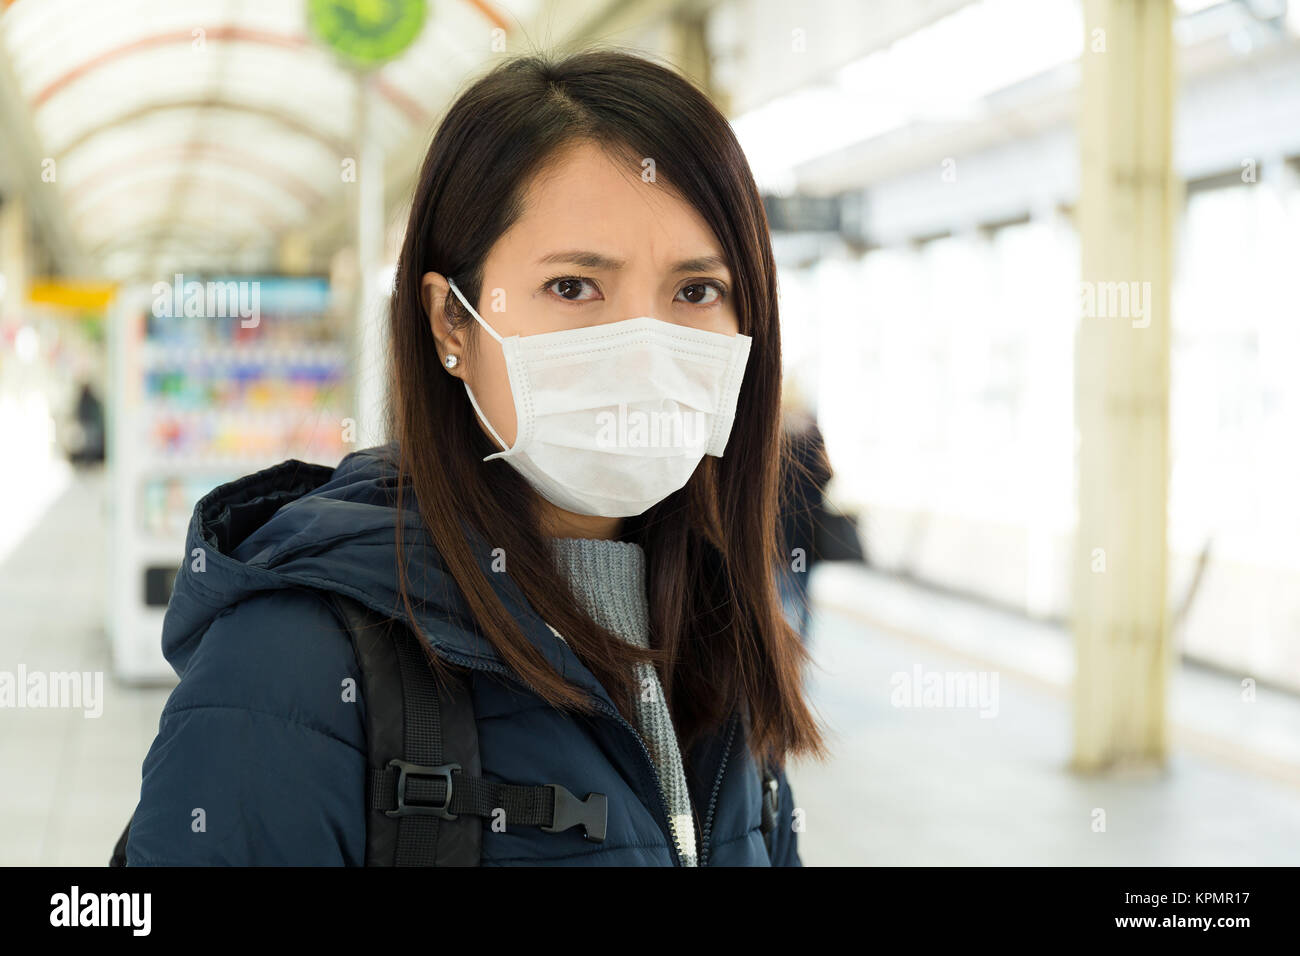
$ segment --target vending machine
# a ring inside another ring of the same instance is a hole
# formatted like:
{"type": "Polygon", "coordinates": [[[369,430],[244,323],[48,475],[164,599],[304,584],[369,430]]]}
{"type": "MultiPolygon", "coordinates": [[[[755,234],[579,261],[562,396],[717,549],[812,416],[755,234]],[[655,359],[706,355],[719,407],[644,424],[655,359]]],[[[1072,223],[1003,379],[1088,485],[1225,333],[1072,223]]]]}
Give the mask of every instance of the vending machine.
{"type": "Polygon", "coordinates": [[[353,403],[350,326],[331,304],[329,280],[317,277],[245,276],[176,277],[172,281],[122,288],[115,301],[110,328],[110,394],[107,419],[110,517],[108,621],[115,674],[133,684],[176,680],[161,651],[161,627],[175,575],[185,559],[186,530],[196,502],[215,486],[288,459],[335,465],[346,453],[343,428],[353,403]]]}

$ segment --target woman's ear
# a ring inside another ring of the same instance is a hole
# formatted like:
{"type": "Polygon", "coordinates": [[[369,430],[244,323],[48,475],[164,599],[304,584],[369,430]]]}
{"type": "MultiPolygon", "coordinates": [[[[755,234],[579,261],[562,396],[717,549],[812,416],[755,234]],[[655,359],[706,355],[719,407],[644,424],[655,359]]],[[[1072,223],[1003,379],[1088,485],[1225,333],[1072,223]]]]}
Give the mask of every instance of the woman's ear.
{"type": "Polygon", "coordinates": [[[466,337],[464,328],[455,329],[445,310],[446,299],[451,292],[448,282],[439,272],[429,272],[423,275],[421,282],[421,298],[425,313],[429,321],[431,331],[437,343],[439,357],[445,368],[447,357],[453,355],[458,359],[458,367],[447,370],[459,377],[459,369],[464,362],[466,337]]]}

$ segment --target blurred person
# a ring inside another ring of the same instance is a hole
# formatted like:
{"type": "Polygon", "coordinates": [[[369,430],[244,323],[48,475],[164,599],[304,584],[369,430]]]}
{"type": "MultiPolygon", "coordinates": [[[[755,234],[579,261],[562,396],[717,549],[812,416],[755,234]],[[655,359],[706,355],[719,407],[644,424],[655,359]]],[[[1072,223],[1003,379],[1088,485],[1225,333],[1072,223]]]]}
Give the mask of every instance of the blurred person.
{"type": "Polygon", "coordinates": [[[472,85],[450,108],[434,137],[419,177],[391,298],[391,442],[347,455],[337,467],[289,461],[216,488],[199,502],[163,626],[163,651],[180,677],[143,766],[141,794],[125,847],[127,865],[363,865],[368,825],[383,816],[367,798],[367,720],[381,704],[346,692],[365,683],[334,597],[344,596],[414,632],[433,672],[462,679],[470,690],[482,768],[443,769],[442,810],[490,779],[604,800],[608,824],[598,841],[582,826],[504,825],[466,815],[433,824],[480,841],[475,861],[488,865],[800,866],[786,756],[824,753],[824,742],[804,697],[806,650],[784,616],[771,567],[777,555],[780,355],[774,260],[758,190],[728,122],[706,97],[671,69],[621,52],[589,52],[561,60],[514,58],[472,85]]]}
{"type": "Polygon", "coordinates": [[[783,558],[776,566],[784,613],[803,640],[807,642],[809,615],[809,577],[820,556],[818,552],[818,527],[825,510],[825,489],[834,475],[826,454],[824,439],[807,402],[794,380],[786,378],[782,393],[782,445],[784,450],[780,501],[781,533],[784,544],[783,558]]]}
{"type": "Polygon", "coordinates": [[[80,386],[75,408],[78,436],[76,447],[69,456],[73,464],[86,465],[103,463],[105,454],[104,413],[103,404],[89,381],[83,381],[80,386]]]}

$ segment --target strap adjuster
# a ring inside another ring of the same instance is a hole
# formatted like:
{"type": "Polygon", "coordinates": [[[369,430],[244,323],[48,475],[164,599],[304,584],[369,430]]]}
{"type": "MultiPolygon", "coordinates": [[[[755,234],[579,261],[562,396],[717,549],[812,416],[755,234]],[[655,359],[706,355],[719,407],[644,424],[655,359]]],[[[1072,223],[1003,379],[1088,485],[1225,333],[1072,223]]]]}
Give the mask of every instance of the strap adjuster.
{"type": "Polygon", "coordinates": [[[461,771],[461,765],[454,763],[433,767],[420,765],[398,759],[391,759],[387,766],[398,770],[399,774],[396,786],[397,809],[384,811],[388,817],[399,817],[409,815],[431,815],[447,820],[455,820],[458,816],[449,812],[453,792],[452,771],[461,771]],[[408,777],[427,779],[444,779],[446,786],[446,797],[440,805],[407,801],[406,786],[408,777]]]}
{"type": "Polygon", "coordinates": [[[559,784],[544,784],[554,792],[554,807],[552,824],[540,826],[543,831],[553,833],[562,831],[578,825],[584,826],[584,838],[592,842],[603,842],[606,836],[607,816],[607,796],[601,793],[590,793],[585,800],[580,801],[569,791],[559,784]]]}

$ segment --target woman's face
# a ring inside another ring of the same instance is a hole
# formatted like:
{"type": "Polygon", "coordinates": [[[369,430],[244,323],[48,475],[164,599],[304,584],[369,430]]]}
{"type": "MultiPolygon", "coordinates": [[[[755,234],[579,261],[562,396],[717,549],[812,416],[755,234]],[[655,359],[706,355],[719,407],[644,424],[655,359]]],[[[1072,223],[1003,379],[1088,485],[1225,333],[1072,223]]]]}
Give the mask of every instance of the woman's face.
{"type": "MultiPolygon", "coordinates": [[[[619,163],[595,145],[584,142],[569,148],[527,188],[523,214],[492,248],[485,261],[483,287],[475,309],[502,338],[579,328],[645,316],[731,336],[740,331],[733,302],[733,281],[713,233],[694,208],[660,184],[643,180],[641,167],[619,163]]],[[[450,330],[443,304],[450,291],[444,276],[431,271],[423,277],[423,295],[445,372],[467,382],[483,412],[505,443],[513,445],[516,434],[516,416],[502,348],[480,327],[473,356],[465,355],[466,329],[450,330]],[[445,358],[454,353],[460,361],[455,370],[445,370],[445,358]]]]}

